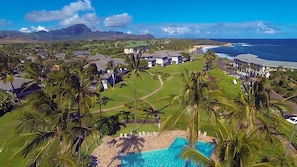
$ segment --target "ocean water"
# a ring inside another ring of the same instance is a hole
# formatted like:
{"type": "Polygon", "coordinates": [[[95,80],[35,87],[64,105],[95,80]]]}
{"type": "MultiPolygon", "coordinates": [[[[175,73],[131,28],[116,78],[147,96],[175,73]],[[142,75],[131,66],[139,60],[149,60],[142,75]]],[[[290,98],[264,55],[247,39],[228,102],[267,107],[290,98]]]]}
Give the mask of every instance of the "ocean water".
{"type": "Polygon", "coordinates": [[[216,41],[228,42],[232,43],[232,47],[220,47],[212,48],[208,49],[214,51],[221,57],[233,58],[240,54],[246,54],[248,53],[257,55],[260,58],[271,60],[286,61],[297,62],[297,39],[213,39],[216,41]]]}

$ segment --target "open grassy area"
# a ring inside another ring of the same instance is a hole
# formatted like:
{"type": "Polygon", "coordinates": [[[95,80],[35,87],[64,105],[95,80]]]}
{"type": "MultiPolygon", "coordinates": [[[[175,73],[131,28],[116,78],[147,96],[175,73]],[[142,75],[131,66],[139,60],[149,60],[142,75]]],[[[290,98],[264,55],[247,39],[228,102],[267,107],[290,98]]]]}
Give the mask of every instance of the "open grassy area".
{"type": "MultiPolygon", "coordinates": [[[[102,92],[102,97],[108,97],[108,101],[106,105],[102,105],[102,109],[110,108],[125,104],[130,102],[133,101],[134,97],[134,87],[133,78],[130,78],[124,81],[123,81],[113,89],[109,89],[102,92]]],[[[158,80],[154,80],[149,74],[143,73],[143,81],[141,78],[137,78],[136,81],[136,90],[137,90],[136,94],[137,98],[143,97],[144,96],[159,88],[160,84],[158,80]]],[[[99,107],[98,105],[94,108],[92,108],[92,111],[99,111],[99,107]]]]}

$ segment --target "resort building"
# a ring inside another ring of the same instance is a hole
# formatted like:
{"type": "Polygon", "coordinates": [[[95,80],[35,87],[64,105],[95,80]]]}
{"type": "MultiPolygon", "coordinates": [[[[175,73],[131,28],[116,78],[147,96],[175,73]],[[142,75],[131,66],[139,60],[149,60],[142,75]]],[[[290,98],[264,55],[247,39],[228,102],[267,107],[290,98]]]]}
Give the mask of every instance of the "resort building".
{"type": "Polygon", "coordinates": [[[181,51],[175,51],[166,50],[162,51],[157,51],[156,54],[159,55],[165,55],[169,58],[167,59],[171,59],[170,64],[179,64],[183,63],[183,57],[181,53],[179,52],[181,51]]]}
{"type": "Polygon", "coordinates": [[[136,45],[130,45],[125,47],[124,49],[124,53],[127,54],[136,54],[140,51],[145,52],[147,51],[148,47],[147,45],[140,45],[134,44],[136,45]]]}
{"type": "Polygon", "coordinates": [[[11,92],[15,94],[17,98],[22,98],[29,94],[34,92],[40,89],[40,87],[38,85],[34,84],[30,84],[31,81],[32,83],[32,79],[28,79],[19,77],[14,77],[14,81],[12,83],[8,82],[4,83],[3,81],[0,81],[0,89],[5,91],[7,92],[11,92]]]}
{"type": "Polygon", "coordinates": [[[258,57],[257,55],[249,54],[240,54],[234,58],[234,67],[235,67],[241,71],[243,71],[251,75],[256,76],[258,75],[261,76],[269,77],[271,71],[275,71],[279,69],[283,70],[287,70],[289,69],[293,70],[297,69],[297,62],[276,61],[271,60],[267,60],[259,58],[258,57]]]}
{"type": "MultiPolygon", "coordinates": [[[[122,64],[125,64],[125,61],[122,59],[116,58],[112,58],[108,56],[104,55],[96,54],[95,56],[88,58],[89,63],[84,66],[84,68],[86,68],[90,66],[91,64],[95,64],[96,65],[98,74],[100,74],[101,84],[103,88],[104,89],[108,89],[109,84],[110,85],[112,86],[121,80],[121,78],[118,74],[123,72],[125,70],[119,66],[122,64]],[[115,69],[108,69],[108,63],[111,62],[114,64],[114,68],[117,68],[115,69]]],[[[97,83],[96,82],[93,86],[95,87],[97,83]]]]}

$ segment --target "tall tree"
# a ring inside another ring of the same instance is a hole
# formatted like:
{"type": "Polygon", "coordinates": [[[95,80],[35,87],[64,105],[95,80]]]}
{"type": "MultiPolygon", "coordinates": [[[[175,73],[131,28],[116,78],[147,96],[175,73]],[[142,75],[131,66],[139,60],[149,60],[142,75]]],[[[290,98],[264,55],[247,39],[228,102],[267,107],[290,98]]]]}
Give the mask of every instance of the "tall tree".
{"type": "Polygon", "coordinates": [[[277,166],[280,162],[276,160],[269,162],[267,162],[257,164],[253,159],[254,155],[261,150],[261,143],[266,142],[260,138],[258,131],[258,128],[247,131],[241,131],[239,132],[229,125],[225,126],[219,121],[217,121],[217,126],[219,139],[219,143],[216,145],[219,155],[219,160],[221,165],[228,167],[247,167],[251,166],[254,167],[259,166],[268,167],[277,166]]]}
{"type": "Polygon", "coordinates": [[[65,110],[67,109],[71,111],[72,121],[75,125],[72,132],[74,137],[73,139],[75,147],[74,146],[75,150],[78,154],[78,160],[82,159],[81,158],[81,147],[89,133],[88,123],[89,119],[86,119],[92,115],[89,112],[90,108],[94,106],[100,95],[101,88],[100,79],[97,74],[94,70],[93,66],[84,69],[80,61],[71,65],[62,66],[59,71],[54,71],[49,74],[47,81],[45,86],[52,92],[54,92],[56,96],[55,101],[59,104],[61,108],[65,110]]]}
{"type": "Polygon", "coordinates": [[[216,60],[217,57],[214,51],[208,50],[207,50],[205,54],[203,55],[203,59],[205,66],[205,68],[208,72],[208,70],[212,69],[214,60],[216,60]]]}
{"type": "Polygon", "coordinates": [[[184,117],[187,117],[188,121],[188,129],[189,147],[196,150],[196,143],[198,139],[199,131],[201,124],[200,125],[201,119],[201,115],[200,117],[201,112],[211,111],[215,116],[215,111],[218,106],[225,104],[227,105],[226,101],[222,96],[222,92],[218,90],[210,90],[208,86],[208,81],[209,83],[208,77],[205,71],[191,72],[186,71],[182,74],[182,78],[184,82],[184,88],[182,94],[169,97],[171,100],[170,104],[174,104],[179,103],[186,107],[172,115],[163,122],[162,130],[176,125],[179,120],[184,117]]]}
{"type": "MultiPolygon", "coordinates": [[[[265,79],[263,79],[263,80],[255,82],[245,83],[244,86],[244,94],[241,94],[237,100],[237,102],[242,108],[242,114],[244,114],[248,121],[247,120],[247,125],[246,127],[250,129],[254,129],[254,126],[256,122],[258,127],[259,126],[268,127],[267,123],[267,119],[272,119],[273,121],[280,120],[277,122],[280,122],[283,115],[284,115],[283,111],[290,111],[290,109],[282,102],[284,101],[270,99],[270,91],[268,87],[265,79]]],[[[265,129],[268,130],[270,129],[265,129]]]]}
{"type": "Polygon", "coordinates": [[[14,76],[16,72],[19,63],[20,63],[19,59],[15,56],[13,55],[9,55],[5,52],[0,52],[0,80],[1,80],[5,83],[9,82],[11,84],[12,90],[13,93],[17,93],[15,92],[15,88],[13,84],[14,80],[14,76]]]}
{"type": "Polygon", "coordinates": [[[143,52],[140,48],[137,52],[138,53],[132,53],[128,55],[127,55],[125,60],[126,64],[124,67],[128,70],[128,73],[124,76],[127,78],[133,77],[134,89],[134,123],[132,131],[134,133],[136,128],[137,116],[137,102],[136,89],[137,91],[136,84],[136,78],[138,77],[142,79],[143,79],[142,72],[145,72],[145,68],[142,66],[141,65],[140,60],[141,62],[141,57],[143,52]]]}

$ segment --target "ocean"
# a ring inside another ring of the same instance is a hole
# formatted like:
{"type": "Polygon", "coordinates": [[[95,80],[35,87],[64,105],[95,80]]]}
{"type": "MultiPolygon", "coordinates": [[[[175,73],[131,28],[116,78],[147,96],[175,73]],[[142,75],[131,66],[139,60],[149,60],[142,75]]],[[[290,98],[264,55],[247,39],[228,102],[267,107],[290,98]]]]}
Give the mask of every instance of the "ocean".
{"type": "Polygon", "coordinates": [[[260,58],[268,60],[287,61],[293,62],[297,62],[297,39],[212,39],[216,41],[228,42],[232,43],[232,47],[223,47],[209,48],[209,50],[214,50],[212,51],[216,52],[219,57],[226,57],[230,59],[240,54],[246,54],[248,53],[257,55],[260,58]]]}

